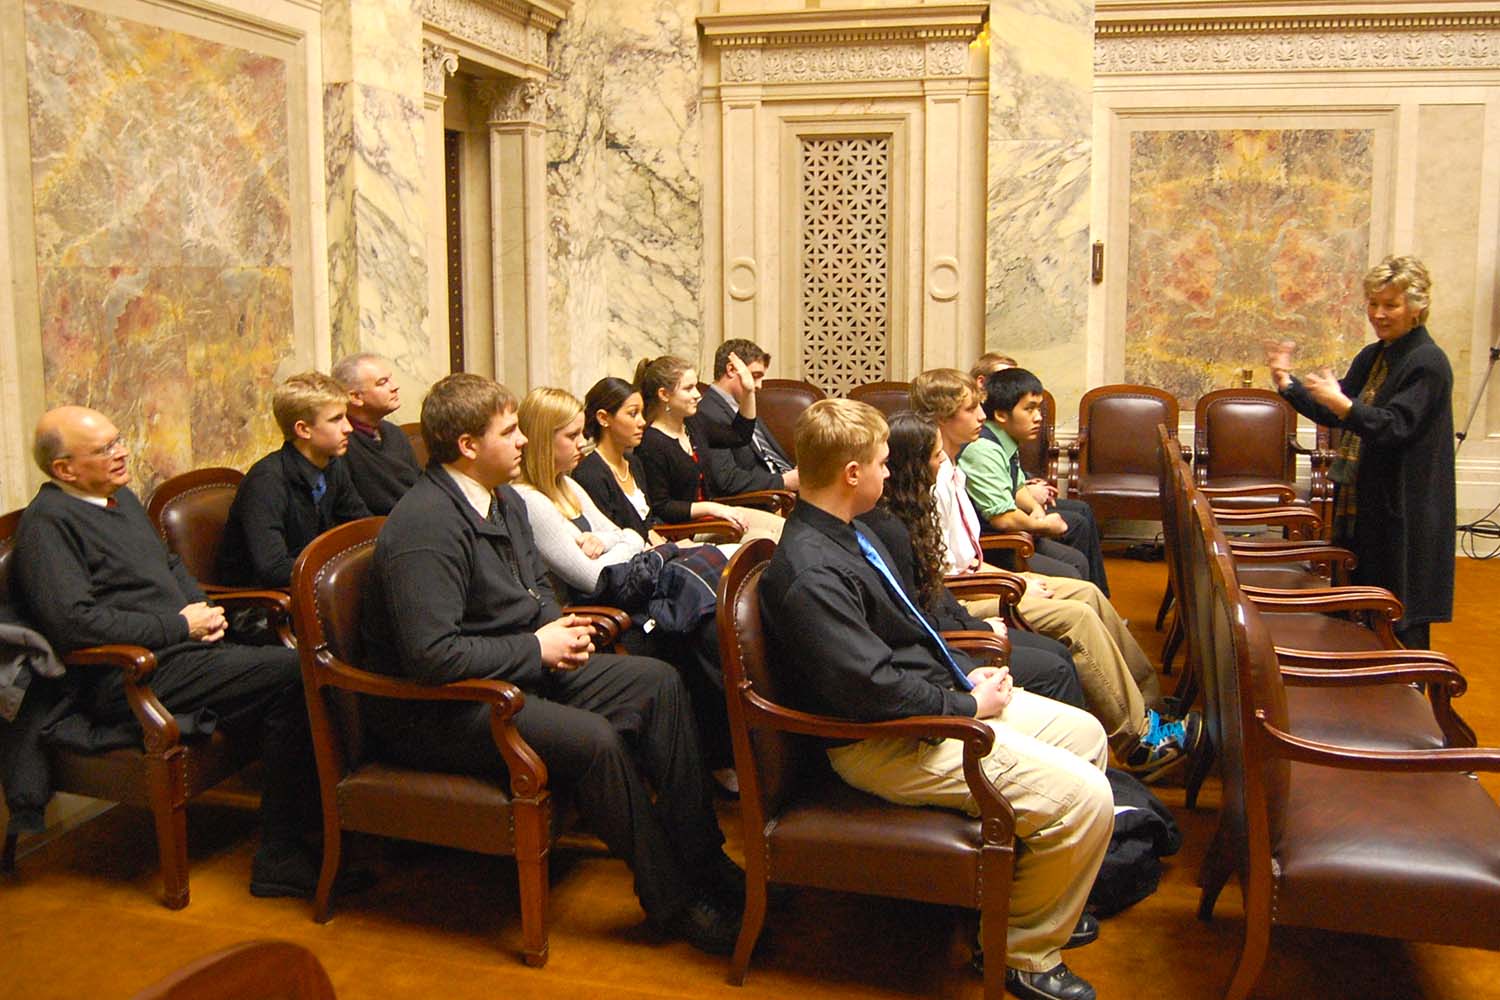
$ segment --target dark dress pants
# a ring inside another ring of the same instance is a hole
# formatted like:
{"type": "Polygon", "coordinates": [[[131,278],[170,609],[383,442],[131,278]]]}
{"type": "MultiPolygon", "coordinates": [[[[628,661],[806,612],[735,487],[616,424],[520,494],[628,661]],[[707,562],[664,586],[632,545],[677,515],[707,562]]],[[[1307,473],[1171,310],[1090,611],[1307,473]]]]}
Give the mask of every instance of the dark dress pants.
{"type": "MultiPolygon", "coordinates": [[[[550,784],[572,794],[585,825],[631,866],[638,898],[653,918],[668,919],[689,902],[695,893],[690,874],[720,851],[723,839],[713,812],[698,747],[688,696],[675,670],[666,663],[644,657],[596,654],[577,671],[552,671],[540,689],[525,691],[526,702],[515,718],[516,729],[547,765],[550,784]]],[[[399,722],[387,715],[379,727],[382,756],[396,763],[426,769],[491,776],[504,775],[505,765],[490,732],[488,706],[478,705],[399,705],[399,722]]]]}
{"type": "MultiPolygon", "coordinates": [[[[297,651],[282,647],[246,646],[222,642],[211,644],[195,643],[164,653],[147,683],[166,709],[177,716],[207,710],[217,716],[217,724],[232,732],[248,732],[260,726],[263,746],[264,784],[261,811],[264,841],[278,846],[298,841],[304,829],[320,815],[316,771],[297,651]]],[[[134,719],[124,694],[123,677],[114,671],[93,684],[84,699],[85,712],[97,723],[110,724],[134,719]]]]}
{"type": "Polygon", "coordinates": [[[1086,571],[1083,578],[1097,585],[1106,597],[1110,594],[1102,550],[1100,531],[1093,510],[1087,502],[1076,498],[1060,497],[1055,501],[1057,510],[1069,528],[1059,541],[1080,553],[1085,557],[1086,571]]]}

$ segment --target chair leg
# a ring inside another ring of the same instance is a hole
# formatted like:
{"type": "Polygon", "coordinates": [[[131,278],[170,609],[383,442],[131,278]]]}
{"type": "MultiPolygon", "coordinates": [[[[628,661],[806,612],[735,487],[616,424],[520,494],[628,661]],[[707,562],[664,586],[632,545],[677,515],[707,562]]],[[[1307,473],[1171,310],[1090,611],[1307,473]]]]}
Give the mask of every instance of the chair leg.
{"type": "Polygon", "coordinates": [[[1217,899],[1231,872],[1223,825],[1221,824],[1209,846],[1199,873],[1198,882],[1201,888],[1200,901],[1197,914],[1199,921],[1210,922],[1217,899]]]}
{"type": "Polygon", "coordinates": [[[318,923],[326,923],[331,917],[332,890],[341,863],[342,829],[340,825],[324,823],[323,854],[318,883],[315,893],[313,919],[318,923]]]}
{"type": "Polygon", "coordinates": [[[731,986],[742,986],[746,977],[751,956],[763,928],[768,902],[768,886],[765,878],[755,878],[747,870],[746,899],[741,928],[731,960],[727,980],[731,986]]]}
{"type": "Polygon", "coordinates": [[[549,898],[549,865],[551,814],[551,799],[544,791],[538,800],[515,800],[513,806],[523,942],[523,961],[534,968],[543,966],[548,962],[549,950],[547,923],[549,898]]]}
{"type": "Polygon", "coordinates": [[[1189,761],[1185,782],[1185,803],[1188,810],[1196,809],[1197,799],[1203,783],[1215,763],[1217,755],[1216,749],[1210,737],[1206,734],[1197,754],[1189,761]]]}
{"type": "Polygon", "coordinates": [[[10,874],[14,873],[15,868],[18,834],[14,833],[8,833],[5,839],[3,849],[3,854],[0,854],[0,873],[10,874]]]}
{"type": "Polygon", "coordinates": [[[1161,631],[1162,629],[1168,612],[1174,604],[1174,595],[1170,580],[1169,581],[1163,595],[1156,618],[1155,627],[1157,631],[1161,631]]]}
{"type": "Polygon", "coordinates": [[[1174,614],[1170,622],[1164,643],[1162,658],[1163,675],[1171,676],[1172,671],[1172,664],[1184,638],[1184,631],[1180,614],[1174,614]]]}
{"type": "Polygon", "coordinates": [[[189,890],[185,796],[185,754],[180,746],[174,746],[162,753],[148,753],[145,762],[150,804],[154,820],[161,867],[164,906],[173,910],[185,908],[189,901],[189,890]]]}
{"type": "Polygon", "coordinates": [[[1255,921],[1247,910],[1245,940],[1229,984],[1224,994],[1225,1000],[1247,1000],[1258,980],[1268,953],[1270,932],[1269,922],[1255,921]]]}

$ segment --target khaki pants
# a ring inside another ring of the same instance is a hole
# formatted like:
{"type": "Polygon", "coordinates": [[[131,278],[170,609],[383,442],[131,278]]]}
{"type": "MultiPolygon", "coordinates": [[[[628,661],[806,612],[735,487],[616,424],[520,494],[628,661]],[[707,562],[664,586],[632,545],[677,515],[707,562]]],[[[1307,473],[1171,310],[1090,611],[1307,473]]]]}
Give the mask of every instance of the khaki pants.
{"type": "MultiPolygon", "coordinates": [[[[1026,573],[1028,588],[1019,605],[1019,612],[1036,631],[1066,644],[1072,654],[1091,711],[1103,724],[1111,746],[1121,758],[1129,754],[1146,733],[1146,709],[1158,707],[1162,698],[1156,671],[1111,603],[1094,584],[1083,580],[1026,573]],[[1042,581],[1052,592],[1052,597],[1042,597],[1033,581],[1042,581]]],[[[963,603],[977,618],[998,614],[998,599],[982,599],[963,603]]]]}
{"type": "MultiPolygon", "coordinates": [[[[1027,971],[1046,971],[1061,962],[1061,948],[1078,922],[1113,830],[1113,796],[1103,772],[1108,753],[1104,734],[1097,720],[1076,708],[1017,690],[999,719],[984,720],[996,733],[994,747],[983,763],[984,772],[1014,809],[1021,849],[1017,851],[1007,936],[1007,965],[1027,971]]],[[[963,775],[963,743],[953,739],[934,744],[908,739],[872,739],[827,751],[833,768],[849,785],[898,804],[939,806],[977,815],[977,808],[963,775]]]]}

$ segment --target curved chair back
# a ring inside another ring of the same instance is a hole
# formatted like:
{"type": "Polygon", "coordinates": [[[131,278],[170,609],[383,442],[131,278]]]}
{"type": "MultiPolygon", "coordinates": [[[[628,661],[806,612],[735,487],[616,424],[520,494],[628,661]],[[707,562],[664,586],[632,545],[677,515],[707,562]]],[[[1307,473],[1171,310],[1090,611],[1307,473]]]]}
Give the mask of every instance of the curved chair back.
{"type": "Polygon", "coordinates": [[[316,956],[303,946],[283,941],[251,941],[228,947],[197,960],[136,994],[131,1000],[334,1000],[336,995],[330,980],[316,956]]]}
{"type": "Polygon", "coordinates": [[[900,411],[910,409],[910,383],[902,381],[880,381],[858,386],[850,390],[848,398],[864,402],[879,410],[888,418],[900,411]]]}
{"type": "Polygon", "coordinates": [[[757,394],[757,412],[783,450],[795,462],[795,424],[800,414],[816,401],[826,398],[826,394],[822,389],[807,382],[799,380],[767,378],[763,381],[762,388],[757,394]]]}
{"type": "Polygon", "coordinates": [[[429,460],[428,450],[422,434],[420,422],[409,422],[400,425],[401,429],[406,435],[412,447],[417,464],[419,468],[425,468],[429,460]]]}
{"type": "Polygon", "coordinates": [[[1196,403],[1194,425],[1196,483],[1209,486],[1229,478],[1291,483],[1296,480],[1295,453],[1291,447],[1296,438],[1297,418],[1293,408],[1275,392],[1257,388],[1229,388],[1206,393],[1196,403]]]}
{"type": "Polygon", "coordinates": [[[148,500],[147,513],[169,550],[181,559],[187,572],[200,583],[213,585],[218,582],[218,563],[219,551],[228,516],[244,474],[237,469],[225,467],[209,467],[195,470],[170,478],[159,485],[148,500]]]}
{"type": "Polygon", "coordinates": [[[1164,425],[1170,438],[1177,439],[1180,412],[1176,398],[1162,389],[1141,385],[1118,384],[1098,387],[1087,392],[1079,402],[1079,437],[1071,453],[1070,494],[1089,502],[1099,520],[1114,518],[1160,520],[1156,424],[1164,425]]]}

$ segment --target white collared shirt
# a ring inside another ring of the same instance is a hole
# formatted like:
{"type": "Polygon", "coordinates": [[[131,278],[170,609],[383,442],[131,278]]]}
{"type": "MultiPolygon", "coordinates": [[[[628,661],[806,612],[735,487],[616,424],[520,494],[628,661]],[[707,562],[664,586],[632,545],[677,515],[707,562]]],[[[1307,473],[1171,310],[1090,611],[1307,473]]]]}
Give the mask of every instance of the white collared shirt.
{"type": "Polygon", "coordinates": [[[446,463],[443,468],[455,482],[466,499],[481,518],[488,519],[491,505],[495,500],[495,495],[476,480],[446,463]]]}
{"type": "Polygon", "coordinates": [[[57,480],[52,480],[59,488],[69,495],[88,503],[101,507],[108,507],[110,498],[89,494],[79,490],[70,484],[57,480]]]}
{"type": "Polygon", "coordinates": [[[979,546],[977,518],[967,494],[966,475],[945,455],[934,485],[934,497],[947,549],[945,573],[965,573],[975,571],[982,560],[979,546]]]}

